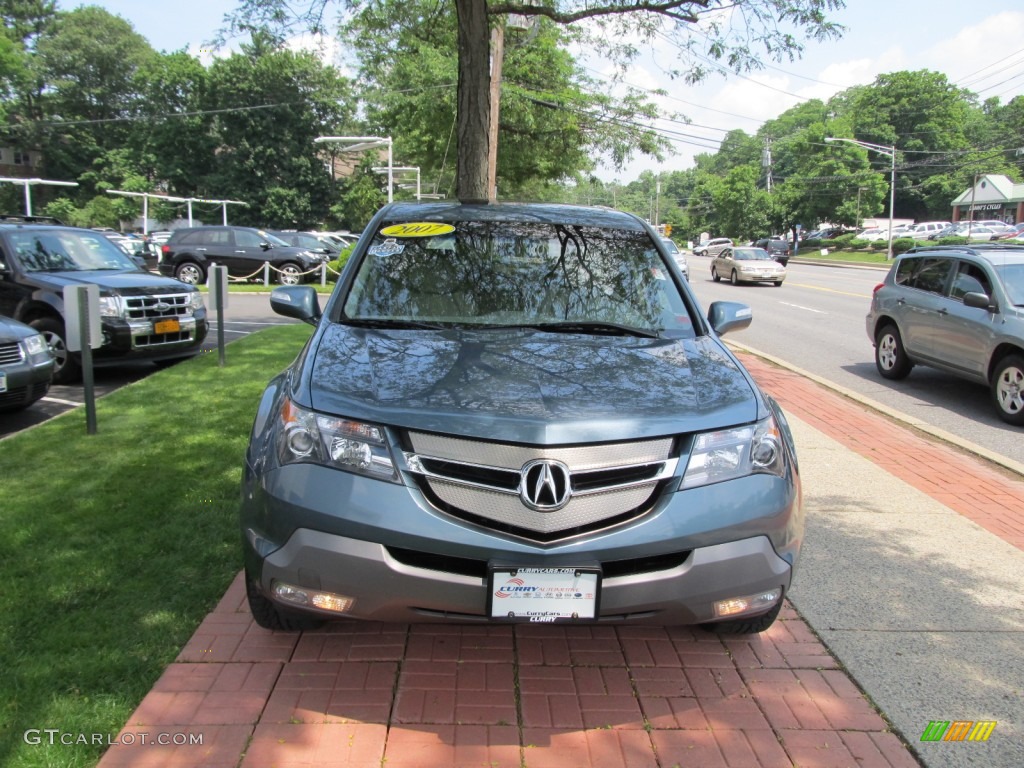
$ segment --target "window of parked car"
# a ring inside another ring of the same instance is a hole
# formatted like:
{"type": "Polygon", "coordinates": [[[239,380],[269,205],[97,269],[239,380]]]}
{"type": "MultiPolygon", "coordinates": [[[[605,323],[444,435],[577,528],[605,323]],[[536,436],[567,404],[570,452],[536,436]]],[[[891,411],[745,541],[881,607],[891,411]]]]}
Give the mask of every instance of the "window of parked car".
{"type": "Polygon", "coordinates": [[[894,277],[896,284],[932,293],[943,294],[952,266],[952,261],[947,258],[916,258],[912,259],[904,259],[900,264],[894,277]]]}
{"type": "Polygon", "coordinates": [[[981,267],[969,262],[960,262],[951,291],[951,297],[960,301],[965,294],[970,292],[981,293],[991,296],[991,285],[988,278],[981,267]]]}

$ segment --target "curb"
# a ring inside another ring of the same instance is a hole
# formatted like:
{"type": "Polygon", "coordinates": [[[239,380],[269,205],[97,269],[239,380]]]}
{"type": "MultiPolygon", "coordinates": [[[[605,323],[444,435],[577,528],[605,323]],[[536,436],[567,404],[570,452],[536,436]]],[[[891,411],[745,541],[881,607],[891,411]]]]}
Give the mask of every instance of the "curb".
{"type": "Polygon", "coordinates": [[[1003,456],[948,432],[921,421],[817,375],[793,365],[776,357],[732,340],[726,340],[727,345],[743,352],[753,355],[808,379],[826,388],[909,427],[998,465],[1024,478],[1024,464],[1003,456]]]}

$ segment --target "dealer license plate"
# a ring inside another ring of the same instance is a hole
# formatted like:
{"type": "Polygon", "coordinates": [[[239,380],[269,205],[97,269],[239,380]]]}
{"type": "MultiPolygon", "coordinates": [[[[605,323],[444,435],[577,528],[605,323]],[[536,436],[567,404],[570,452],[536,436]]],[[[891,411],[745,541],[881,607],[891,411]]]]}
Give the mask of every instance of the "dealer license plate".
{"type": "Polygon", "coordinates": [[[154,322],[154,333],[158,334],[175,333],[180,331],[180,323],[178,318],[171,318],[154,322]]]}
{"type": "Polygon", "coordinates": [[[595,568],[552,567],[548,568],[532,567],[513,568],[507,567],[495,567],[490,570],[488,608],[489,618],[509,621],[547,623],[593,620],[598,616],[601,572],[595,568]]]}

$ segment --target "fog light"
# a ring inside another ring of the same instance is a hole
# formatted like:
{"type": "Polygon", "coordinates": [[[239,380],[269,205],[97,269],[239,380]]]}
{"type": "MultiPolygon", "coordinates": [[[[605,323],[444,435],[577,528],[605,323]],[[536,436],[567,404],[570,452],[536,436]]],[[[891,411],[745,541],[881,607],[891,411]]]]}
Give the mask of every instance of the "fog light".
{"type": "Polygon", "coordinates": [[[333,593],[313,590],[299,587],[282,582],[274,581],[273,592],[276,597],[286,602],[306,607],[312,607],[332,612],[343,613],[351,609],[355,599],[333,593]]]}
{"type": "Polygon", "coordinates": [[[719,601],[714,604],[715,617],[723,617],[755,611],[763,611],[775,604],[781,595],[781,588],[774,589],[753,595],[732,598],[727,600],[719,601]]]}

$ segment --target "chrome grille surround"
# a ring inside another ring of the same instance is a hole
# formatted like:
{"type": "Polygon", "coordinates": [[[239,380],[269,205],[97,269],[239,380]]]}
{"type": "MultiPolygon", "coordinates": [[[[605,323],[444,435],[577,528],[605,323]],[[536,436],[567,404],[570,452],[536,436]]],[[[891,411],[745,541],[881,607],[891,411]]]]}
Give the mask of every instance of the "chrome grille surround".
{"type": "Polygon", "coordinates": [[[549,540],[593,529],[606,522],[619,522],[626,516],[642,514],[649,507],[651,498],[661,483],[675,474],[678,459],[672,456],[673,438],[667,438],[627,443],[558,447],[523,446],[467,440],[410,431],[408,436],[412,451],[404,453],[406,467],[419,478],[424,488],[453,515],[469,517],[481,524],[507,530],[529,538],[549,540]],[[527,506],[521,497],[522,470],[532,462],[547,459],[568,466],[572,492],[567,504],[551,511],[538,511],[527,506]]]}

